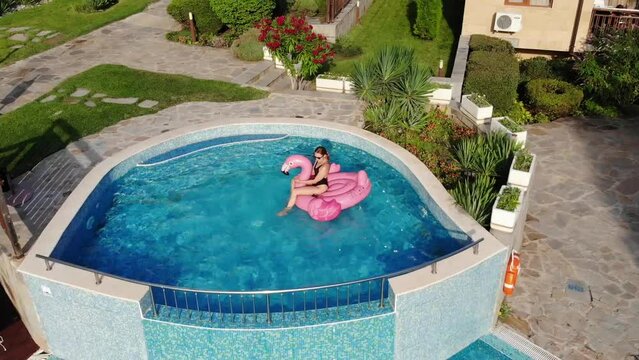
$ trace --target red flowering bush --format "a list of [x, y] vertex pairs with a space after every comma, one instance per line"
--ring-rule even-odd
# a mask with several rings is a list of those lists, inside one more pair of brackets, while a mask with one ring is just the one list
[[332, 59], [335, 54], [325, 36], [312, 31], [313, 27], [302, 18], [293, 16], [279, 16], [275, 20], [267, 19], [261, 20], [256, 26], [260, 31], [259, 40], [269, 48], [273, 56], [278, 58], [289, 72], [293, 81], [292, 85], [294, 89], [298, 89], [304, 79], [310, 79], [316, 76], [323, 65]]

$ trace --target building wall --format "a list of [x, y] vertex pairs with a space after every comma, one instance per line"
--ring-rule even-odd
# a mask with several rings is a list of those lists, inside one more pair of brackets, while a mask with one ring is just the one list
[[494, 324], [496, 312], [499, 306], [500, 294], [505, 268], [508, 250], [504, 248], [493, 256], [473, 267], [437, 283], [405, 294], [396, 295], [395, 302], [396, 320], [395, 360], [419, 359], [447, 359], [481, 337], [489, 333]]
[[[462, 35], [481, 34], [512, 40], [517, 49], [566, 52], [571, 51], [570, 47], [579, 1], [554, 0], [552, 8], [520, 6], [507, 6], [504, 0], [474, 0], [466, 1], [464, 14]], [[509, 33], [492, 32], [496, 12], [516, 13], [522, 15], [522, 31], [513, 34]], [[587, 36], [593, 5], [593, 0], [584, 0], [575, 43], [575, 51], [579, 51], [582, 47]]]

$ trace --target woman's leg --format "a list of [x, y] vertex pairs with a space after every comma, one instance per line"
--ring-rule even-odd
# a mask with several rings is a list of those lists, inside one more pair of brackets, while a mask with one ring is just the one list
[[298, 188], [292, 188], [291, 193], [287, 206], [283, 210], [278, 213], [278, 216], [282, 216], [287, 215], [289, 211], [293, 208], [297, 199], [297, 196], [304, 195], [318, 195], [323, 193], [327, 191], [328, 187], [325, 185], [318, 186], [309, 186]]

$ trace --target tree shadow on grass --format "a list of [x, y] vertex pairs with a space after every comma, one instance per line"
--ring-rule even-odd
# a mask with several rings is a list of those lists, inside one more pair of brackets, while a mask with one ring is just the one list
[[464, 14], [465, 0], [445, 0], [443, 3], [443, 19], [448, 25], [448, 26], [452, 31], [454, 40], [453, 41], [448, 58], [448, 62], [446, 65], [447, 73], [448, 77], [452, 72], [455, 60], [459, 37], [461, 35], [463, 18]]

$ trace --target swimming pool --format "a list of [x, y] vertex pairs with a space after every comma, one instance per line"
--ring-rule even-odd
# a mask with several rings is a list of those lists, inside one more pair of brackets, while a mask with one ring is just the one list
[[[490, 331], [493, 325], [509, 249], [458, 208], [450, 196], [423, 163], [395, 144], [363, 130], [342, 125], [301, 119], [221, 119], [212, 122], [170, 132], [134, 145], [102, 161], [91, 170], [52, 219], [20, 267], [51, 349], [58, 357], [68, 359], [106, 358], [114, 359], [199, 358], [269, 359], [292, 358], [423, 358], [424, 353], [438, 359], [448, 358]], [[460, 245], [472, 238], [471, 242], [427, 267], [418, 266], [406, 272], [383, 275], [371, 290], [359, 280], [353, 285], [287, 293], [244, 292], [200, 297], [197, 288], [194, 302], [171, 301], [176, 294], [184, 299], [190, 290], [157, 293], [153, 284], [96, 272], [90, 268], [61, 262], [55, 256], [60, 253], [84, 261], [77, 253], [92, 254], [91, 249], [109, 229], [108, 219], [121, 204], [113, 201], [126, 192], [116, 186], [127, 183], [130, 174], [180, 178], [181, 167], [155, 174], [151, 167], [175, 166], [170, 163], [213, 154], [222, 149], [205, 149], [225, 139], [258, 134], [280, 139], [281, 135], [314, 139], [295, 151], [307, 155], [320, 142], [332, 146], [335, 156], [352, 156], [338, 161], [367, 167], [373, 181], [373, 194], [356, 207], [346, 210], [335, 223], [357, 219], [357, 213], [377, 208], [377, 196], [396, 196], [427, 211], [406, 211], [412, 220], [428, 224], [432, 216], [442, 229], [432, 231]], [[357, 152], [364, 151], [391, 168], [382, 181], [394, 182], [395, 175], [407, 182], [417, 197], [400, 187], [398, 193], [382, 194], [372, 171], [376, 165]], [[403, 254], [397, 246], [389, 252], [383, 252], [356, 258], [377, 264], [364, 269], [372, 274], [390, 264], [398, 264], [419, 258], [410, 248]], [[147, 197], [132, 193], [119, 198], [148, 199], [175, 206], [185, 202], [194, 208], [203, 204], [205, 198], [161, 189]], [[266, 170], [275, 167], [269, 186], [282, 186], [277, 195], [265, 194], [260, 206], [267, 207], [265, 198], [277, 199], [276, 210], [285, 202], [289, 177], [279, 174], [282, 159], [269, 164], [259, 156]], [[306, 224], [302, 229], [316, 235], [320, 232], [304, 213], [296, 211], [284, 219], [272, 217], [276, 221], [294, 221]], [[138, 265], [144, 276], [184, 282], [182, 267], [168, 268], [170, 275], [151, 273]], [[113, 251], [106, 245], [114, 269], [134, 242]], [[127, 226], [160, 208], [140, 201], [147, 207], [122, 223]], [[386, 301], [365, 301], [376, 285], [381, 285]], [[205, 229], [207, 222], [188, 226], [177, 234]], [[181, 180], [197, 182], [196, 169], [187, 167], [189, 172]], [[188, 267], [199, 264], [209, 271], [210, 265], [181, 257]], [[255, 231], [249, 224], [259, 225], [257, 231], [270, 225], [252, 221], [240, 231]], [[402, 232], [387, 242], [404, 245]], [[99, 246], [124, 240], [112, 235]], [[263, 171], [255, 158], [250, 171]], [[161, 234], [161, 223], [146, 233]], [[147, 248], [135, 252], [141, 262]], [[400, 261], [391, 261], [379, 254], [394, 256]], [[110, 229], [117, 232], [132, 230], [125, 227]], [[173, 309], [168, 317], [163, 317], [167, 306]], [[383, 222], [393, 218], [382, 211]], [[340, 263], [334, 255], [325, 262]], [[274, 321], [262, 316], [270, 310]], [[117, 269], [134, 269], [135, 263]], [[256, 281], [242, 286], [261, 286]], [[391, 229], [395, 224], [385, 222], [385, 228]], [[352, 293], [358, 285], [363, 287], [357, 294]], [[181, 247], [170, 243], [175, 253]], [[303, 279], [295, 274], [288, 274], [293, 279]], [[148, 182], [149, 189], [155, 189], [154, 182]], [[248, 251], [262, 244], [252, 243]], [[203, 251], [193, 250], [193, 258]], [[349, 311], [357, 306], [365, 311]], [[175, 220], [165, 215], [164, 222]], [[193, 282], [206, 285], [207, 280]]]
[[[411, 185], [398, 171], [380, 159], [362, 150], [334, 141], [293, 136], [248, 134], [241, 136], [223, 137], [189, 145], [152, 157], [95, 191], [94, 211], [86, 211], [64, 235], [54, 254], [59, 259], [90, 268], [136, 280], [203, 290], [267, 290], [290, 289], [352, 281], [400, 271], [448, 254], [469, 243], [469, 237], [461, 232], [447, 229], [433, 216], [433, 212]], [[366, 170], [373, 185], [373, 191], [363, 202], [347, 210], [335, 221], [318, 223], [300, 209], [281, 219], [275, 215], [287, 200], [291, 179], [278, 171], [286, 157], [293, 154], [311, 154], [316, 144], [328, 147], [332, 162], [342, 165], [342, 171]]]

